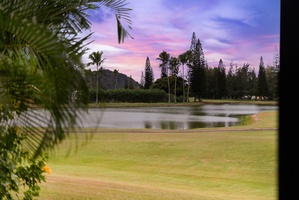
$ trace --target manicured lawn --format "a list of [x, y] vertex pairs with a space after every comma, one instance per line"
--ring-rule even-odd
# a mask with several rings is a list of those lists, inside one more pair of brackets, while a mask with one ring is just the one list
[[46, 182], [42, 183], [42, 187], [39, 199], [97, 199], [106, 200], [110, 199], [125, 200], [176, 200], [205, 199], [210, 200], [219, 199], [266, 200], [277, 199], [278, 190], [277, 181], [277, 162], [277, 142], [278, 136], [277, 111], [271, 111], [257, 114], [250, 125], [225, 128], [208, 128], [182, 131], [168, 130], [134, 129], [87, 129], [91, 132], [72, 134], [70, 138], [64, 141], [55, 152], [51, 154], [48, 165], [52, 168], [52, 173], [46, 176]]

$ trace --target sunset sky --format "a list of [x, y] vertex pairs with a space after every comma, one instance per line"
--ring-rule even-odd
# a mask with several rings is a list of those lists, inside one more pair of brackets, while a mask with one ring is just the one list
[[[103, 51], [103, 58], [107, 58], [102, 65], [103, 68], [111, 70], [117, 69], [121, 73], [131, 76], [136, 81], [140, 82], [141, 74], [145, 67], [146, 58], [149, 57], [151, 66], [154, 71], [154, 80], [160, 78], [160, 70], [159, 65], [161, 61], [155, 60], [163, 50], [176, 57], [190, 49], [192, 33], [195, 32], [196, 36], [201, 42], [205, 57], [209, 67], [217, 67], [220, 59], [222, 59], [227, 70], [231, 62], [242, 68], [244, 62], [255, 68], [257, 72], [260, 61], [262, 55], [265, 65], [272, 65], [276, 47], [279, 52], [280, 38], [280, 0], [127, 0], [128, 5], [126, 7], [131, 8], [130, 15], [132, 30], [128, 30], [130, 34], [134, 39], [127, 37], [124, 43], [118, 44], [117, 37], [116, 21], [115, 17], [111, 11], [105, 7], [92, 12], [89, 19], [92, 23], [91, 32], [94, 32], [91, 39], [94, 40], [87, 48], [91, 48], [83, 58], [84, 63], [90, 62], [88, 55], [95, 51]], [[95, 70], [97, 66], [90, 66], [91, 70]]]

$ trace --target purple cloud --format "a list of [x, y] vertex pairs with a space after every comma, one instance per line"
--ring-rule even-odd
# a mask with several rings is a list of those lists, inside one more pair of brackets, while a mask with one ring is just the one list
[[[258, 68], [260, 58], [262, 55], [266, 66], [272, 64], [275, 47], [279, 48], [280, 8], [280, 4], [279, 0], [208, 0], [154, 0], [148, 1], [128, 0], [128, 7], [134, 9], [129, 13], [133, 28], [130, 32], [134, 39], [127, 38], [123, 44], [117, 44], [116, 20], [110, 11], [104, 8], [91, 12], [90, 19], [92, 23], [91, 31], [94, 32], [92, 38], [94, 41], [90, 46], [89, 53], [102, 50], [106, 58], [105, 67], [112, 70], [117, 69], [122, 73], [132, 76], [136, 81], [140, 81], [141, 73], [144, 69], [147, 55], [154, 70], [154, 77], [159, 79], [160, 73], [159, 65], [161, 63], [156, 59], [164, 49], [173, 56], [177, 56], [190, 48], [192, 34], [194, 31], [202, 44], [204, 53], [210, 67], [217, 66], [221, 58], [227, 67], [232, 61], [241, 67], [244, 63], [249, 63], [251, 67]], [[82, 59], [88, 62], [87, 55]]]

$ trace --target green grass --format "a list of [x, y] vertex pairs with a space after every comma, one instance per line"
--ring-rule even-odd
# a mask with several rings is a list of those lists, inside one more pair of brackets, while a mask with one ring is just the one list
[[[180, 200], [184, 199], [189, 200], [193, 199], [208, 200], [220, 199], [265, 200], [277, 199], [278, 188], [277, 183], [277, 141], [278, 137], [277, 124], [278, 111], [260, 112], [248, 125], [224, 128], [208, 128], [179, 131], [175, 130], [129, 129], [88, 129], [89, 133], [71, 134], [70, 138], [62, 143], [56, 152], [51, 155], [48, 163], [52, 170], [52, 174], [46, 175], [46, 182], [42, 183], [42, 187], [39, 199], [97, 199], [106, 200], [110, 199], [125, 200]], [[87, 135], [93, 138], [86, 140]], [[77, 143], [79, 149], [74, 150]], [[257, 128], [268, 128], [261, 130]]]
[[[277, 136], [277, 111], [258, 113], [256, 120], [252, 119], [251, 123], [245, 126], [240, 126], [224, 128], [207, 128], [182, 131], [170, 130], [130, 129], [88, 129], [89, 133], [72, 134], [70, 138], [62, 143], [56, 152], [51, 155], [48, 163], [52, 170], [51, 174], [46, 176], [46, 182], [42, 183], [42, 187], [39, 199], [111, 199], [124, 200], [147, 199], [158, 200], [204, 199], [208, 200], [221, 199], [264, 200], [277, 199]], [[256, 130], [259, 128], [269, 128], [266, 130]], [[86, 140], [87, 135], [93, 138]], [[77, 143], [79, 149], [74, 150]]]
[[90, 107], [100, 107], [98, 108], [105, 107], [111, 107], [115, 108], [122, 107], [149, 107], [168, 106], [176, 106], [195, 105], [207, 103], [212, 104], [222, 104], [226, 103], [231, 104], [248, 104], [267, 105], [278, 105], [278, 101], [267, 101], [247, 100], [234, 100], [230, 99], [218, 100], [208, 99], [204, 99], [200, 102], [194, 102], [194, 98], [190, 98], [188, 103], [179, 103], [181, 102], [175, 103], [173, 102], [169, 103], [165, 102], [153, 103], [127, 103], [122, 102], [106, 103], [97, 103], [99, 104], [93, 103], [89, 104]]

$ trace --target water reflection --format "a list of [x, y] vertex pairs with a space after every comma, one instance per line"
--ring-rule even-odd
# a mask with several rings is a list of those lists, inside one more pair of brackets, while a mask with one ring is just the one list
[[140, 108], [117, 108], [95, 109], [90, 109], [88, 115], [81, 119], [84, 127], [120, 128], [135, 128], [158, 129], [175, 129], [179, 130], [209, 127], [226, 127], [236, 125], [239, 123], [237, 117], [241, 115], [253, 114], [267, 110], [277, 110], [277, 106], [240, 105], [223, 104], [219, 105], [204, 105], [192, 106], [170, 107]]

